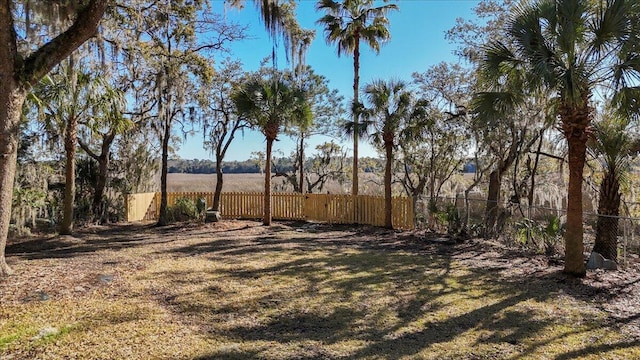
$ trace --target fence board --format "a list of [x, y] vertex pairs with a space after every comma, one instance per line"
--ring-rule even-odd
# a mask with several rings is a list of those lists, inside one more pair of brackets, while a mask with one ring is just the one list
[[149, 208], [151, 207], [157, 193], [140, 193], [138, 194], [128, 194], [126, 198], [127, 215], [126, 217], [127, 221], [139, 221], [143, 220], [147, 217]]
[[[273, 193], [272, 198], [272, 215], [274, 219], [285, 220], [311, 220], [342, 224], [354, 223], [378, 226], [384, 226], [384, 197], [364, 195], [358, 195], [354, 202], [354, 197], [350, 195]], [[264, 193], [250, 193], [222, 192], [220, 210], [223, 218], [228, 219], [238, 218], [251, 219], [259, 219], [263, 217]], [[127, 195], [127, 221], [137, 221], [151, 218], [153, 214], [157, 220], [159, 213], [160, 193], [145, 193]], [[414, 217], [412, 199], [404, 197], [394, 197], [392, 204], [392, 219], [394, 228], [403, 229], [414, 229]], [[168, 206], [173, 206], [179, 198], [187, 198], [195, 202], [200, 198], [204, 198], [208, 208], [213, 205], [213, 192], [176, 192], [167, 194]]]

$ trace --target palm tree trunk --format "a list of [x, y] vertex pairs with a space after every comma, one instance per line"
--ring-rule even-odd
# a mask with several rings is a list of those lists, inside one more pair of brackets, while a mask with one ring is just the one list
[[385, 169], [384, 189], [385, 197], [385, 227], [393, 230], [392, 215], [392, 193], [391, 189], [392, 175], [393, 153], [393, 141], [385, 141], [386, 160]]
[[[77, 143], [77, 118], [74, 111], [71, 116], [67, 119], [65, 130], [64, 144], [66, 160], [65, 169], [65, 190], [63, 204], [63, 218], [60, 229], [60, 235], [70, 235], [73, 229], [74, 215], [75, 193], [76, 189], [75, 184], [75, 155]], [[75, 95], [78, 91], [77, 89], [78, 83], [78, 74], [75, 70], [75, 59], [77, 57], [72, 54], [68, 59], [68, 69], [69, 85], [71, 93]]]
[[356, 203], [355, 198], [358, 194], [359, 185], [358, 176], [358, 160], [359, 122], [359, 111], [356, 107], [359, 103], [359, 79], [360, 81], [359, 72], [360, 42], [359, 35], [355, 33], [354, 60], [354, 72], [353, 95], [353, 102], [354, 106], [353, 113], [354, 130], [353, 135], [354, 144], [353, 155], [353, 167], [352, 174], [353, 178], [352, 185], [352, 194], [354, 197], [354, 219], [355, 217], [355, 205]]
[[264, 205], [263, 224], [266, 226], [270, 226], [272, 221], [271, 194], [271, 157], [273, 142], [276, 138], [267, 137], [266, 159], [265, 172], [265, 182], [264, 201]]
[[[0, 82], [0, 277], [6, 276], [14, 273], [7, 264], [5, 257], [5, 252], [11, 215], [13, 188], [15, 176], [17, 156], [19, 132], [19, 125], [22, 108], [26, 97], [26, 92], [16, 83], [12, 77], [5, 77], [5, 81]], [[0, 73], [6, 73], [4, 64], [0, 63]]]
[[617, 242], [619, 219], [618, 220], [621, 197], [619, 189], [619, 181], [614, 173], [608, 172], [602, 182], [600, 188], [600, 195], [598, 211], [598, 218], [596, 228], [596, 237], [593, 251], [600, 253], [603, 257], [617, 262]]
[[565, 239], [565, 263], [564, 272], [575, 276], [582, 277], [586, 275], [583, 238], [583, 209], [582, 188], [583, 172], [586, 154], [586, 137], [569, 133], [568, 138], [569, 178], [567, 201], [567, 217]]
[[73, 230], [74, 214], [75, 192], [75, 157], [77, 141], [77, 119], [75, 116], [71, 116], [68, 120], [65, 131], [65, 138], [64, 143], [66, 159], [65, 168], [65, 190], [63, 204], [63, 218], [60, 229], [60, 235], [70, 235]]

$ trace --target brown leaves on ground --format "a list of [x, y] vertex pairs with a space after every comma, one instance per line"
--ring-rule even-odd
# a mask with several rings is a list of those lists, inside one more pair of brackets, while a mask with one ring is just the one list
[[620, 272], [590, 272], [585, 279], [575, 279], [561, 274], [561, 264], [550, 262], [544, 256], [522, 254], [494, 242], [475, 239], [460, 243], [423, 231], [399, 232], [370, 227], [303, 223], [279, 223], [269, 228], [252, 221], [226, 221], [207, 225], [192, 224], [162, 228], [138, 224], [86, 228], [72, 237], [44, 237], [14, 241], [7, 246], [8, 258], [17, 275], [0, 280], [0, 359], [65, 358], [100, 359], [248, 359], [418, 358], [501, 359], [640, 358], [640, 275], [638, 263]]

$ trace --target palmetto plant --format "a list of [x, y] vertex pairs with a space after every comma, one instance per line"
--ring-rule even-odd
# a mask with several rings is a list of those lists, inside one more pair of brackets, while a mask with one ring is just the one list
[[121, 93], [112, 89], [107, 82], [104, 76], [93, 74], [70, 59], [64, 66], [59, 66], [57, 71], [46, 77], [38, 84], [31, 99], [40, 107], [39, 113], [47, 134], [53, 142], [57, 142], [61, 137], [65, 153], [65, 190], [63, 212], [63, 218], [60, 228], [60, 234], [70, 234], [73, 229], [75, 194], [75, 157], [78, 140], [78, 124], [83, 123], [87, 124], [100, 122], [96, 119], [107, 119], [118, 114], [124, 99]]
[[337, 43], [338, 57], [344, 53], [353, 55], [354, 60], [353, 107], [353, 121], [350, 126], [354, 142], [353, 169], [353, 178], [352, 193], [355, 197], [358, 193], [358, 136], [363, 133], [363, 129], [359, 124], [359, 79], [360, 57], [360, 44], [362, 40], [377, 53], [380, 49], [381, 44], [390, 39], [390, 33], [388, 29], [389, 22], [386, 15], [389, 11], [399, 9], [394, 3], [376, 7], [373, 0], [345, 0], [341, 1], [327, 0], [320, 0], [317, 4], [316, 8], [327, 13], [316, 22], [324, 26], [327, 44]]
[[631, 167], [631, 154], [638, 151], [638, 139], [633, 137], [632, 132], [629, 131], [629, 121], [612, 113], [606, 113], [603, 119], [594, 124], [594, 135], [588, 143], [589, 151], [598, 162], [603, 171], [603, 177], [601, 182], [598, 206], [598, 218], [596, 228], [596, 238], [593, 250], [610, 260], [617, 261], [617, 252], [618, 220], [621, 198], [620, 186], [624, 183]]
[[[480, 65], [487, 84], [491, 85], [497, 91], [510, 79], [507, 75], [515, 69], [522, 72], [518, 86], [523, 90], [521, 98], [529, 92], [544, 90], [554, 93], [556, 97], [555, 112], [562, 132], [568, 143], [569, 173], [567, 218], [565, 238], [565, 272], [578, 276], [585, 276], [582, 201], [582, 178], [586, 155], [586, 143], [592, 132], [593, 105], [591, 99], [596, 91], [611, 97], [616, 108], [634, 112], [638, 110], [637, 102], [640, 98], [640, 88], [635, 87], [640, 76], [640, 27], [639, 14], [640, 3], [634, 0], [539, 0], [524, 3], [516, 8], [505, 30], [507, 40], [503, 42], [493, 42], [487, 46], [485, 56]], [[513, 96], [509, 101], [519, 99]]]
[[281, 73], [274, 70], [267, 77], [256, 74], [250, 78], [233, 94], [232, 98], [239, 115], [245, 118], [264, 134], [266, 141], [265, 188], [263, 225], [271, 225], [272, 216], [271, 207], [271, 155], [274, 142], [284, 126], [296, 124], [302, 126], [311, 121], [311, 109], [307, 99], [307, 94], [292, 83], [285, 81]]

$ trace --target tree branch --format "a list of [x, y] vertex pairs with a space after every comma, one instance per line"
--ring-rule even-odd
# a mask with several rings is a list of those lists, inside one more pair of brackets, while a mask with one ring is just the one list
[[562, 162], [566, 162], [565, 158], [552, 154], [547, 153], [542, 151], [529, 151], [530, 154], [536, 154], [552, 158], [558, 160]]
[[89, 156], [97, 161], [99, 161], [99, 156], [95, 154], [83, 140], [78, 137], [77, 139], [78, 143], [80, 146]]
[[95, 34], [99, 23], [103, 16], [110, 0], [91, 0], [84, 8], [79, 11], [73, 24], [65, 31], [41, 47], [27, 58], [24, 63], [24, 67], [22, 71], [22, 80], [30, 84], [35, 84], [43, 77], [54, 67]]

